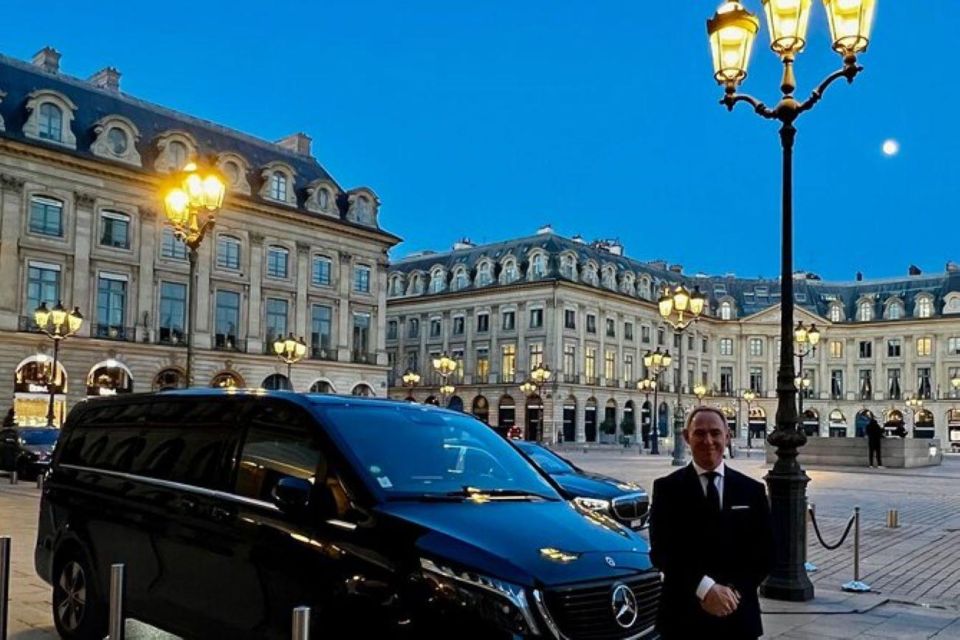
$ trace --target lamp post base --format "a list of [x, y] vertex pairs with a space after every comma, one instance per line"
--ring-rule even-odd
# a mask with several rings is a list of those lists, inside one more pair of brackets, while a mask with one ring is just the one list
[[677, 467], [684, 466], [686, 463], [684, 447], [684, 442], [682, 437], [683, 423], [683, 419], [678, 412], [674, 420], [674, 442], [673, 457], [670, 465]]
[[806, 549], [806, 486], [810, 479], [796, 462], [796, 448], [791, 451], [778, 450], [779, 461], [765, 477], [770, 499], [773, 531], [776, 544], [774, 551], [774, 563], [770, 576], [760, 585], [760, 594], [764, 597], [782, 601], [805, 602], [814, 598], [814, 588], [805, 571]]

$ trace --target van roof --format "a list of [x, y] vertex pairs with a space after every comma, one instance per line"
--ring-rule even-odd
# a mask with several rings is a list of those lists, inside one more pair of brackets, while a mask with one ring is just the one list
[[230, 388], [226, 389], [210, 388], [191, 388], [127, 394], [98, 398], [91, 398], [87, 400], [95, 403], [164, 397], [187, 397], [194, 398], [246, 396], [282, 398], [295, 401], [301, 404], [308, 402], [315, 405], [342, 405], [346, 403], [360, 403], [374, 405], [387, 405], [394, 406], [398, 403], [408, 403], [408, 401], [379, 397], [301, 392], [282, 390], [268, 390], [261, 388]]

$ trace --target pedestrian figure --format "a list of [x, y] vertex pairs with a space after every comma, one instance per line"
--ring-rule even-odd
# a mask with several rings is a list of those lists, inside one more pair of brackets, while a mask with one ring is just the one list
[[767, 495], [762, 484], [725, 465], [722, 457], [730, 436], [724, 415], [716, 407], [698, 406], [688, 416], [683, 436], [693, 454], [692, 464], [654, 481], [650, 523], [651, 560], [665, 575], [656, 629], [664, 640], [710, 639], [754, 640], [763, 634], [757, 589], [771, 568], [773, 552], [772, 529]]
[[871, 418], [866, 428], [866, 433], [868, 441], [869, 455], [869, 467], [874, 468], [874, 456], [876, 456], [877, 467], [883, 468], [881, 454], [881, 442], [884, 435], [883, 430], [875, 418]]

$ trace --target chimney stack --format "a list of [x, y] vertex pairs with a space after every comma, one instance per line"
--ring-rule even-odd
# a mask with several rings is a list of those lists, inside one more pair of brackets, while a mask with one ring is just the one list
[[918, 276], [922, 274], [922, 272], [918, 267], [914, 265], [910, 265], [908, 270], [908, 274], [911, 276]]
[[299, 132], [285, 137], [275, 143], [280, 147], [292, 151], [300, 155], [307, 156], [311, 156], [311, 146], [312, 138], [303, 132]]
[[860, 271], [856, 272], [856, 281], [858, 281], [858, 282], [863, 280], [863, 276], [862, 272], [858, 272]]
[[61, 54], [57, 50], [50, 46], [46, 46], [35, 54], [32, 60], [33, 64], [50, 73], [59, 73]]
[[89, 80], [93, 85], [99, 88], [115, 92], [119, 92], [120, 84], [120, 79], [121, 73], [114, 67], [107, 67], [92, 75]]

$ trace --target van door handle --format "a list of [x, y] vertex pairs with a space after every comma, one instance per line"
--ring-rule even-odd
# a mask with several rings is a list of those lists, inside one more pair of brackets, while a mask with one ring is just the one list
[[196, 512], [198, 508], [198, 504], [195, 500], [191, 498], [184, 497], [179, 500], [179, 505], [182, 510], [186, 512], [192, 513]]
[[211, 508], [210, 514], [213, 519], [219, 521], [223, 521], [229, 519], [232, 515], [230, 509], [222, 507], [215, 506]]

